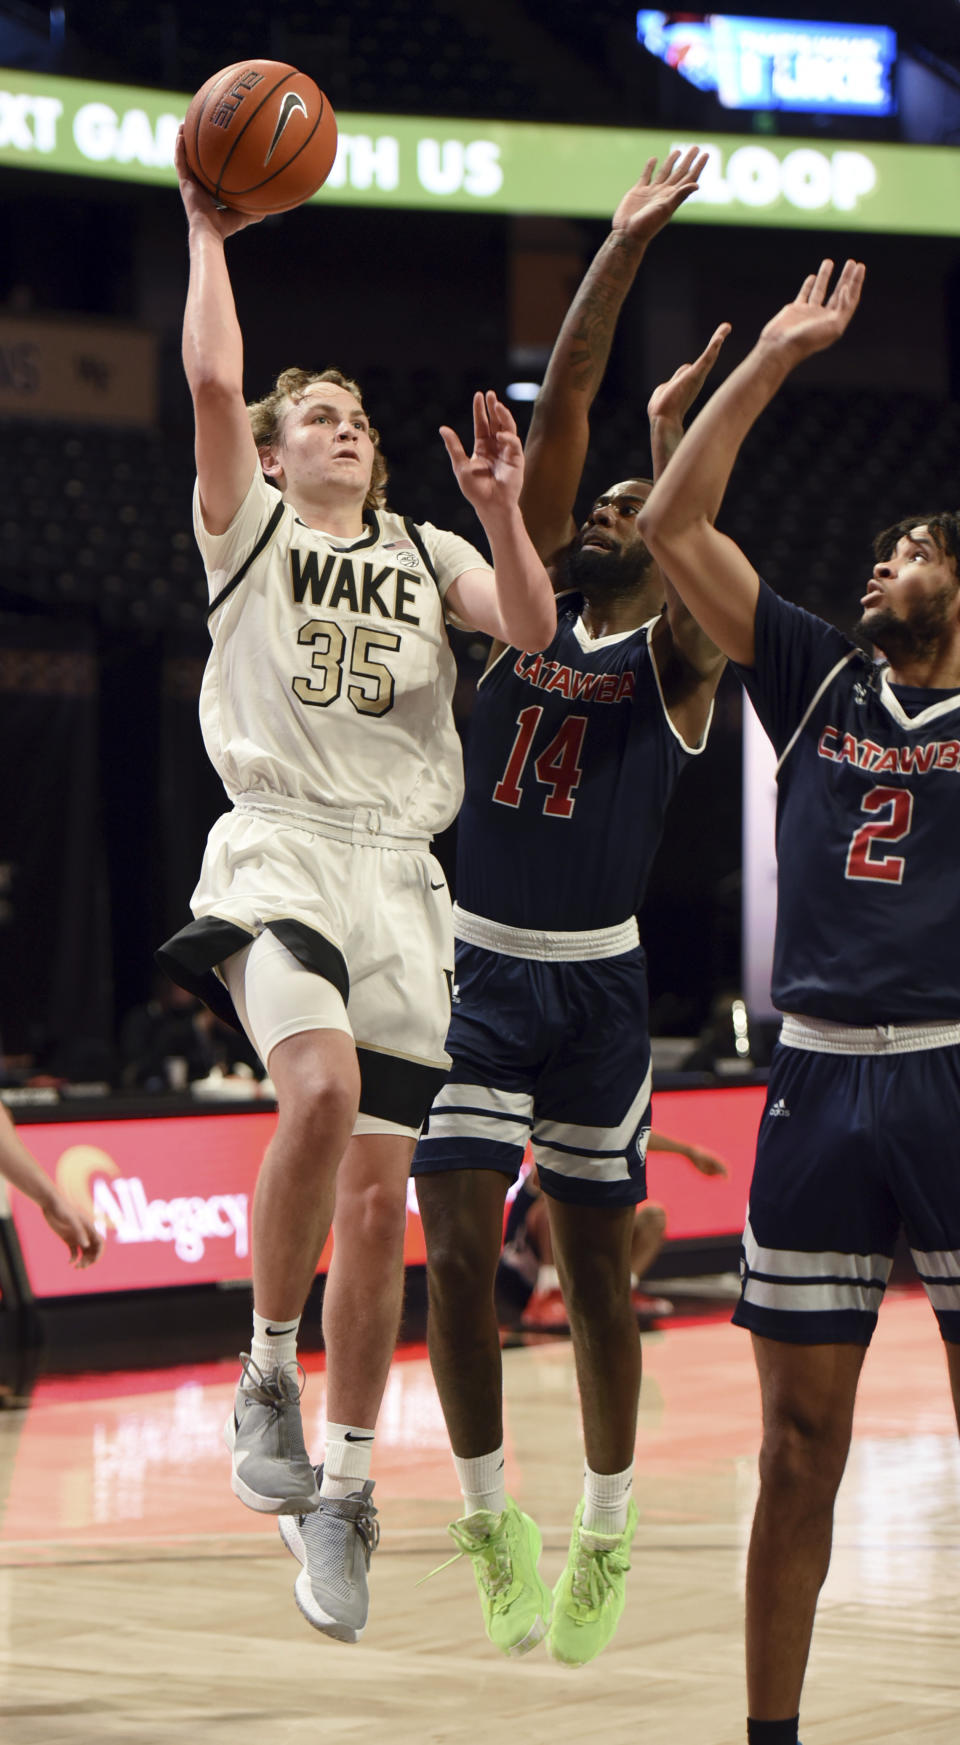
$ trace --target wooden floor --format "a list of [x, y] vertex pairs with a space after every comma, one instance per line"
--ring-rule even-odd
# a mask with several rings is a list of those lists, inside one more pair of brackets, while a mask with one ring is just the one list
[[[627, 1609], [615, 1644], [591, 1667], [568, 1672], [537, 1651], [518, 1663], [499, 1658], [484, 1638], [469, 1569], [461, 1562], [417, 1586], [452, 1550], [443, 1528], [457, 1510], [445, 1435], [425, 1356], [415, 1352], [394, 1364], [380, 1424], [376, 1473], [384, 1540], [374, 1564], [372, 1622], [359, 1646], [340, 1646], [313, 1632], [292, 1603], [296, 1564], [279, 1543], [274, 1524], [248, 1513], [230, 1494], [220, 1430], [233, 1391], [233, 1364], [40, 1383], [27, 1410], [0, 1412], [0, 1730], [3, 1745], [85, 1745], [103, 1741], [199, 1745], [416, 1744], [576, 1745], [733, 1745], [744, 1738], [741, 1633], [744, 1555], [755, 1489], [758, 1405], [747, 1337], [720, 1318], [645, 1335], [637, 1494], [641, 1515]], [[952, 1745], [960, 1738], [960, 1463], [939, 1338], [923, 1297], [891, 1292], [865, 1372], [853, 1451], [841, 1495], [833, 1566], [821, 1607], [800, 1732], [805, 1745]], [[561, 1568], [581, 1471], [578, 1418], [569, 1344], [563, 1339], [505, 1353], [509, 1489], [544, 1527], [545, 1571], [552, 1580]], [[321, 1427], [322, 1376], [312, 1371], [305, 1397], [308, 1442]]]

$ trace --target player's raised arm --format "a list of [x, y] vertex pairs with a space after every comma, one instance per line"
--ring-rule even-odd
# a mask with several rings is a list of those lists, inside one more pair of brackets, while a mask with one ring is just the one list
[[648, 245], [697, 186], [706, 156], [693, 147], [685, 153], [671, 152], [658, 171], [652, 158], [637, 183], [624, 195], [613, 217], [611, 230], [588, 269], [561, 326], [534, 409], [526, 446], [526, 473], [521, 502], [524, 518], [538, 552], [547, 561], [576, 534], [573, 511], [589, 443], [589, 411], [604, 375], [617, 319]]
[[518, 507], [524, 467], [523, 449], [511, 413], [492, 392], [474, 395], [474, 449], [469, 457], [455, 432], [447, 426], [440, 430], [460, 488], [477, 513], [489, 542], [494, 571], [475, 569], [462, 573], [448, 590], [447, 598], [459, 618], [503, 643], [530, 651], [538, 651], [548, 644], [556, 632], [556, 609], [551, 581], [534, 548]]
[[[683, 436], [686, 417], [698, 397], [730, 331], [728, 322], [718, 326], [704, 350], [694, 362], [679, 366], [668, 381], [655, 388], [648, 404], [654, 482], [658, 479], [677, 450]], [[684, 666], [686, 682], [677, 687], [687, 692], [700, 680], [710, 681], [708, 693], [699, 699], [703, 715], [702, 726], [693, 721], [685, 724], [698, 734], [706, 723], [706, 714], [725, 662], [723, 654], [703, 631], [665, 573], [662, 571], [667, 608], [665, 629], [669, 634], [673, 653]], [[664, 650], [657, 646], [657, 658], [662, 680], [666, 677], [664, 666]]]
[[732, 659], [748, 666], [753, 660], [755, 614], [759, 583], [756, 571], [737, 545], [713, 526], [735, 459], [749, 430], [794, 368], [806, 358], [834, 343], [844, 332], [858, 304], [865, 270], [862, 264], [849, 259], [828, 296], [834, 263], [826, 259], [804, 282], [796, 298], [767, 323], [751, 353], [725, 381], [693, 422], [641, 511], [639, 523], [645, 541], [708, 637]]
[[704, 350], [694, 362], [680, 365], [669, 379], [655, 388], [650, 395], [647, 408], [650, 432], [653, 479], [657, 480], [676, 451], [682, 438], [688, 413], [698, 397], [731, 329], [730, 324], [723, 321], [715, 330]]
[[175, 162], [188, 223], [190, 268], [182, 338], [182, 358], [194, 405], [196, 436], [196, 457], [202, 512], [209, 533], [225, 532], [249, 489], [258, 461], [243, 394], [243, 346], [225, 256], [226, 239], [256, 219], [220, 208], [188, 170], [181, 128], [175, 152]]

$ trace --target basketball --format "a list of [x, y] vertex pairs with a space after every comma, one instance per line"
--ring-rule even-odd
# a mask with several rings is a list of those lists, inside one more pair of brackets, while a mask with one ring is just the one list
[[243, 214], [262, 215], [290, 211], [322, 187], [333, 165], [337, 146], [337, 123], [329, 102], [312, 79], [286, 63], [257, 59], [233, 64], [213, 75], [192, 98], [183, 126], [188, 168], [219, 203]]

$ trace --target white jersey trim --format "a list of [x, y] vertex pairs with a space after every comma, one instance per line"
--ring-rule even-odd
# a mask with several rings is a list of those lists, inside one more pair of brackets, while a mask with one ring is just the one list
[[797, 726], [786, 745], [776, 765], [776, 774], [778, 775], [786, 759], [802, 732], [812, 712], [823, 693], [840, 671], [857, 655], [856, 648], [851, 648], [830, 670], [819, 685], [806, 708]]
[[[620, 1181], [629, 1178], [629, 1165], [626, 1154], [649, 1104], [652, 1090], [652, 1061], [647, 1066], [641, 1085], [625, 1115], [616, 1127], [602, 1127], [536, 1119], [531, 1143], [538, 1163], [561, 1174], [602, 1182]], [[576, 1167], [571, 1169], [571, 1153], [577, 1154]]]
[[854, 1055], [880, 1055], [910, 1053], [960, 1044], [960, 1021], [952, 1022], [939, 1021], [868, 1026], [856, 1026], [787, 1013], [783, 1019], [779, 1039], [786, 1046], [814, 1052]]
[[881, 1254], [853, 1254], [840, 1251], [798, 1251], [771, 1248], [757, 1243], [748, 1214], [743, 1240], [746, 1271], [743, 1300], [758, 1307], [788, 1313], [854, 1311], [876, 1313], [892, 1268], [892, 1257]]
[[[335, 535], [303, 521], [282, 494], [267, 480], [258, 466], [231, 522], [223, 532], [215, 535], [208, 529], [202, 515], [199, 480], [195, 480], [193, 498], [194, 532], [206, 570], [210, 599], [214, 600], [256, 546], [256, 541], [278, 504], [283, 504], [284, 516], [277, 527], [299, 528], [303, 534], [323, 540], [332, 552], [346, 557], [379, 550], [388, 554], [400, 543], [384, 519], [390, 517], [402, 525], [408, 521], [418, 536], [410, 541], [416, 550], [422, 544], [426, 565], [443, 604], [449, 588], [465, 574], [477, 572], [493, 575], [495, 570], [471, 542], [428, 521], [420, 522], [388, 509], [364, 509], [362, 532], [350, 537]], [[247, 518], [252, 499], [259, 499], [264, 519], [252, 537], [238, 539], [241, 523]]]
[[888, 668], [884, 668], [880, 675], [879, 699], [898, 724], [907, 730], [923, 728], [946, 715], [960, 710], [960, 695], [955, 691], [939, 702], [932, 704], [917, 714], [908, 714], [892, 690], [888, 674]]
[[[617, 644], [648, 629], [647, 623], [629, 630], [599, 638], [590, 637], [583, 624], [582, 616], [578, 616], [571, 628], [579, 647], [585, 653]], [[498, 654], [488, 662], [478, 680], [478, 688], [514, 645], [503, 644]], [[564, 595], [557, 595], [558, 604], [563, 599]], [[648, 624], [654, 624], [657, 619], [651, 619]]]
[[660, 619], [653, 619], [643, 626], [647, 639], [647, 645], [657, 690], [665, 720], [672, 734], [687, 754], [691, 756], [699, 756], [705, 750], [713, 718], [715, 703], [715, 697], [711, 699], [707, 716], [703, 731], [698, 741], [692, 745], [687, 742], [674, 723], [665, 700], [655, 651], [652, 642], [652, 631]]
[[925, 1276], [927, 1281], [934, 1278], [953, 1281], [960, 1286], [960, 1255], [956, 1250], [922, 1251], [910, 1248], [918, 1271]]
[[525, 1147], [532, 1127], [532, 1097], [528, 1091], [515, 1092], [477, 1084], [448, 1081], [436, 1095], [429, 1117], [429, 1139], [458, 1139], [478, 1136], [478, 1128], [488, 1142]]
[[499, 651], [493, 659], [489, 659], [477, 681], [477, 689], [485, 681], [488, 676], [506, 655], [514, 651], [511, 644], [502, 644]]
[[319, 835], [359, 845], [412, 850], [428, 850], [432, 839], [422, 833], [405, 833], [401, 824], [389, 817], [384, 825], [385, 814], [376, 807], [341, 809], [313, 806], [304, 801], [295, 804], [285, 799], [275, 800], [265, 793], [253, 792], [239, 795], [234, 802], [236, 811], [262, 817], [279, 819], [294, 827]]
[[582, 614], [577, 617], [572, 626], [573, 634], [583, 652], [615, 646], [640, 633], [644, 634], [649, 643], [649, 630], [658, 620], [653, 618], [627, 630], [600, 637], [591, 637], [584, 624]]
[[639, 932], [635, 916], [608, 928], [585, 931], [564, 931], [546, 932], [509, 926], [469, 912], [454, 903], [453, 908], [454, 936], [463, 942], [505, 955], [542, 961], [585, 961], [620, 956], [640, 945]]

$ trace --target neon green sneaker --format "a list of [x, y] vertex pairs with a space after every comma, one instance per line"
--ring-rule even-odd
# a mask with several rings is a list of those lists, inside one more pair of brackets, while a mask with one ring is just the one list
[[470, 1558], [477, 1584], [486, 1632], [492, 1643], [507, 1656], [520, 1656], [532, 1650], [548, 1632], [552, 1596], [537, 1567], [542, 1547], [541, 1535], [534, 1521], [509, 1498], [501, 1515], [482, 1510], [451, 1523], [448, 1530], [460, 1553]]
[[552, 1659], [572, 1667], [588, 1663], [606, 1648], [615, 1632], [624, 1607], [626, 1574], [630, 1567], [628, 1551], [638, 1523], [636, 1504], [630, 1500], [626, 1529], [617, 1537], [596, 1534], [581, 1527], [584, 1504], [582, 1498], [576, 1512], [567, 1564], [553, 1593], [554, 1609], [546, 1646]]

